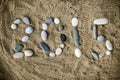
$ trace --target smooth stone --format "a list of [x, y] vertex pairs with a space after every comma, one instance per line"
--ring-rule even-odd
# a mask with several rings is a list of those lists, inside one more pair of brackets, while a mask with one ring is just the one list
[[45, 43], [44, 42], [40, 42], [40, 48], [45, 51], [47, 52], [51, 51], [50, 50], [49, 46]]
[[31, 34], [33, 31], [33, 27], [30, 26], [25, 29], [26, 34]]
[[100, 58], [99, 57], [99, 56], [96, 52], [92, 52], [92, 56], [96, 59]]
[[81, 57], [81, 53], [82, 54], [80, 49], [78, 48], [76, 48], [75, 51], [75, 56], [77, 57]]
[[53, 22], [53, 18], [49, 17], [47, 17], [45, 21], [46, 24], [51, 24]]
[[61, 34], [60, 37], [61, 41], [64, 42], [67, 40], [66, 36], [63, 34]]
[[55, 24], [59, 24], [60, 23], [60, 19], [59, 18], [55, 18], [54, 21]]
[[46, 31], [42, 31], [41, 34], [41, 39], [44, 41], [46, 41], [48, 36], [47, 37], [47, 32]]
[[106, 51], [106, 55], [111, 55], [111, 51], [107, 50], [109, 51]]
[[60, 44], [60, 48], [64, 48], [66, 46], [63, 44], [64, 43]]
[[23, 17], [22, 21], [26, 24], [29, 25], [30, 23], [30, 19], [27, 17]]
[[109, 39], [108, 41], [107, 39], [106, 44], [106, 46], [108, 50], [113, 50], [112, 44]]
[[49, 55], [51, 57], [55, 57], [55, 53], [54, 52], [50, 52]]
[[45, 30], [49, 29], [48, 28], [48, 25], [45, 23], [42, 24], [42, 29]]
[[72, 18], [72, 26], [75, 27], [78, 25], [78, 19], [76, 18]]
[[61, 24], [58, 28], [59, 31], [62, 31], [64, 28], [63, 24], [62, 26]]
[[98, 41], [104, 41], [105, 39], [106, 38], [102, 35], [99, 35], [97, 38]]
[[105, 18], [99, 18], [95, 20], [94, 19], [94, 24], [99, 25], [104, 25], [108, 23], [108, 20]]
[[97, 29], [97, 25], [93, 25], [93, 36], [96, 40], [98, 35]]
[[104, 53], [100, 53], [99, 56], [99, 58], [101, 58], [105, 56], [105, 54]]
[[15, 30], [17, 27], [17, 25], [12, 23], [11, 25], [11, 29]]
[[80, 45], [79, 39], [80, 39], [79, 33], [77, 28], [76, 27], [73, 29], [73, 33], [74, 43], [76, 47], [79, 47]]
[[16, 52], [20, 52], [23, 48], [24, 46], [21, 44], [19, 44], [15, 46], [14, 51]]
[[18, 59], [23, 57], [25, 55], [21, 52], [16, 52], [18, 53], [13, 54], [13, 58], [14, 58]]
[[23, 36], [22, 38], [22, 42], [27, 42], [29, 40], [29, 36]]
[[28, 56], [29, 57], [33, 55], [33, 51], [31, 50], [25, 50], [24, 52], [25, 56]]
[[22, 19], [16, 19], [13, 23], [18, 25], [19, 23], [20, 25], [21, 20]]
[[62, 48], [58, 47], [55, 52], [56, 55], [60, 55], [62, 52]]

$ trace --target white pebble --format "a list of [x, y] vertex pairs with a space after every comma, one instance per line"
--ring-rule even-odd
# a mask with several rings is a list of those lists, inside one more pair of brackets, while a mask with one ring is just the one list
[[113, 49], [112, 44], [109, 39], [108, 41], [107, 39], [106, 44], [106, 46], [108, 50], [112, 50]]
[[16, 59], [21, 58], [25, 55], [21, 52], [16, 52], [18, 53], [13, 54], [13, 58], [18, 58]]
[[48, 25], [45, 23], [42, 24], [42, 29], [45, 30], [49, 29], [48, 28]]
[[22, 19], [25, 24], [29, 25], [30, 23], [30, 21], [28, 17], [23, 17], [23, 19]]
[[29, 36], [23, 36], [22, 38], [22, 42], [27, 42], [29, 40]]
[[47, 32], [46, 31], [42, 31], [41, 34], [41, 39], [45, 41], [47, 40]]
[[18, 24], [22, 21], [20, 19], [16, 19], [13, 23], [16, 24]]
[[94, 19], [94, 24], [99, 25], [104, 25], [108, 23], [108, 20], [105, 18], [99, 18], [95, 20]]
[[81, 53], [82, 54], [80, 49], [76, 48], [75, 51], [75, 56], [77, 57], [81, 57]]
[[33, 55], [33, 51], [31, 50], [25, 50], [24, 52], [25, 56], [28, 56], [29, 57]]
[[60, 19], [59, 18], [55, 18], [54, 21], [55, 24], [59, 24], [60, 23]]
[[64, 48], [66, 46], [63, 44], [64, 43], [60, 44], [60, 48]]
[[17, 28], [17, 25], [12, 23], [11, 25], [11, 29], [13, 29], [13, 30]]
[[106, 51], [106, 55], [111, 55], [111, 51], [107, 50], [109, 51]]
[[55, 53], [54, 52], [50, 52], [49, 55], [51, 57], [55, 57]]
[[31, 34], [33, 31], [33, 27], [29, 26], [30, 27], [27, 27], [25, 31], [27, 35], [28, 34]]
[[101, 58], [105, 56], [105, 54], [104, 53], [100, 53], [99, 56], [99, 58]]
[[62, 53], [62, 49], [61, 48], [57, 48], [55, 52], [56, 55], [60, 55]]
[[92, 51], [92, 56], [96, 59], [98, 59], [99, 58], [97, 53], [93, 52]]
[[72, 26], [75, 27], [78, 25], [78, 19], [76, 18], [72, 18]]

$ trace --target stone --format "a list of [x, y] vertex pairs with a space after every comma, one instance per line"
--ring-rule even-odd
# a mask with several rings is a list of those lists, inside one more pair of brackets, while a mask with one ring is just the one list
[[94, 19], [94, 24], [97, 25], [104, 25], [108, 23], [108, 20], [105, 18], [99, 18], [95, 20]]
[[62, 26], [61, 24], [58, 28], [59, 31], [62, 31], [64, 28], [63, 24]]
[[12, 23], [11, 25], [11, 29], [15, 30], [17, 27], [17, 25]]
[[50, 50], [49, 46], [45, 43], [44, 42], [40, 42], [40, 48], [46, 52], [49, 52]]
[[31, 34], [33, 31], [33, 27], [30, 26], [25, 29], [26, 34]]
[[51, 57], [55, 57], [55, 53], [54, 52], [50, 52], [49, 55]]
[[111, 51], [107, 50], [109, 51], [106, 51], [106, 55], [111, 55]]
[[16, 19], [13, 23], [18, 25], [19, 23], [20, 25], [21, 19], [17, 18], [19, 19]]
[[16, 52], [18, 53], [13, 54], [13, 58], [14, 58], [18, 59], [23, 57], [25, 55], [21, 52]]
[[99, 56], [99, 58], [101, 58], [105, 56], [105, 54], [104, 53], [100, 53]]
[[41, 34], [41, 39], [44, 41], [46, 41], [48, 36], [47, 37], [47, 32], [46, 31], [42, 31]]
[[61, 41], [64, 42], [67, 40], [66, 36], [63, 34], [61, 34], [60, 37]]
[[60, 23], [60, 19], [59, 18], [55, 18], [54, 21], [55, 24], [59, 24]]
[[72, 17], [72, 26], [74, 27], [78, 26], [78, 20], [75, 16], [73, 19]]
[[53, 22], [53, 18], [49, 17], [47, 17], [45, 21], [46, 24], [51, 24]]
[[24, 52], [25, 56], [29, 57], [33, 55], [33, 51], [31, 50], [25, 50]]
[[111, 44], [110, 40], [106, 40], [106, 46], [108, 50], [113, 50], [112, 43]]
[[25, 24], [30, 25], [30, 19], [27, 17], [23, 17], [22, 21], [23, 21]]
[[97, 29], [97, 25], [93, 25], [93, 36], [96, 40], [98, 35]]
[[64, 48], [66, 46], [63, 44], [64, 43], [60, 44], [60, 48]]
[[76, 48], [75, 51], [75, 56], [77, 57], [81, 57], [81, 53], [82, 54], [80, 49], [78, 48]]
[[48, 25], [45, 23], [42, 24], [42, 29], [45, 30], [49, 29], [48, 28]]
[[104, 41], [105, 39], [106, 38], [102, 35], [99, 35], [97, 38], [98, 41]]
[[16, 52], [20, 52], [23, 48], [24, 46], [21, 44], [19, 44], [15, 46], [14, 51]]
[[61, 54], [62, 52], [62, 48], [58, 47], [55, 52], [55, 53], [57, 56]]
[[92, 57], [93, 55], [94, 59], [99, 59], [99, 55], [95, 52], [92, 52]]
[[22, 42], [27, 42], [29, 40], [29, 36], [23, 36], [22, 38]]

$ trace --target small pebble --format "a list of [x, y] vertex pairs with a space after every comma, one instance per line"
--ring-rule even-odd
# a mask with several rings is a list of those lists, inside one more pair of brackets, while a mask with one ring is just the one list
[[24, 52], [25, 56], [28, 56], [29, 57], [33, 55], [33, 51], [31, 50], [25, 50]]
[[100, 53], [99, 56], [99, 58], [101, 58], [105, 56], [105, 54], [104, 53]]
[[17, 27], [17, 25], [12, 23], [11, 25], [11, 29], [15, 30]]
[[96, 59], [100, 58], [99, 57], [97, 53], [96, 52], [92, 52], [92, 56]]
[[60, 55], [62, 53], [62, 49], [61, 48], [57, 48], [55, 52], [56, 55]]
[[45, 21], [46, 24], [51, 24], [53, 22], [53, 18], [49, 17], [47, 17]]
[[16, 19], [13, 23], [18, 25], [21, 21], [21, 19]]
[[72, 18], [72, 26], [75, 27], [78, 25], [78, 19], [76, 18]]
[[109, 39], [108, 41], [107, 39], [106, 44], [106, 46], [108, 50], [113, 50], [112, 44]]
[[62, 26], [61, 24], [58, 28], [59, 31], [62, 31], [64, 28], [63, 24]]
[[49, 29], [48, 28], [48, 25], [45, 23], [42, 24], [42, 29], [45, 30]]
[[102, 35], [99, 35], [97, 38], [98, 41], [104, 41], [105, 39], [106, 38]]
[[93, 25], [93, 36], [96, 40], [98, 35], [97, 29], [97, 25]]
[[27, 17], [23, 17], [23, 19], [22, 19], [25, 24], [30, 25], [30, 19]]
[[23, 36], [22, 38], [22, 42], [27, 42], [29, 40], [29, 36]]
[[77, 57], [81, 57], [81, 53], [82, 54], [80, 49], [78, 48], [76, 48], [75, 51], [75, 56]]
[[55, 53], [54, 52], [50, 52], [49, 55], [51, 57], [55, 57]]
[[59, 24], [60, 23], [60, 19], [59, 18], [55, 18], [54, 21], [55, 24]]
[[41, 34], [41, 39], [44, 41], [48, 40], [47, 39], [47, 32], [46, 31], [42, 31]]
[[94, 24], [99, 25], [104, 25], [108, 23], [108, 20], [105, 18], [99, 18], [95, 20], [94, 19]]
[[24, 46], [21, 44], [19, 44], [15, 46], [14, 51], [16, 52], [20, 52], [23, 48]]
[[61, 34], [60, 37], [61, 41], [64, 42], [67, 40], [66, 36], [63, 34]]
[[49, 46], [45, 43], [44, 42], [40, 42], [40, 45], [39, 45], [41, 49], [47, 52], [51, 51], [50, 50]]
[[21, 52], [16, 52], [18, 53], [13, 54], [13, 58], [17, 58], [18, 59], [23, 57], [25, 55]]
[[111, 51], [107, 50], [109, 51], [106, 51], [106, 55], [111, 55]]
[[26, 34], [31, 34], [33, 31], [33, 27], [30, 26], [25, 29]]
[[60, 48], [64, 48], [66, 46], [63, 44], [64, 43], [60, 44]]

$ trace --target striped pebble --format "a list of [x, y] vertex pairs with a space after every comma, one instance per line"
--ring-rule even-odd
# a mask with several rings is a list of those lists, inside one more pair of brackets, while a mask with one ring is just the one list
[[18, 53], [13, 54], [13, 58], [14, 58], [18, 59], [23, 57], [25, 55], [21, 52], [16, 52]]
[[108, 23], [108, 20], [105, 18], [99, 18], [95, 20], [94, 19], [94, 24], [97, 25], [104, 25]]
[[106, 44], [106, 46], [108, 50], [113, 50], [112, 44], [109, 39], [108, 41], [107, 39]]
[[74, 17], [73, 19], [72, 17], [72, 26], [75, 27], [78, 25], [78, 19]]
[[77, 57], [81, 57], [81, 53], [82, 54], [80, 49], [78, 48], [76, 48], [75, 51], [75, 56]]
[[48, 40], [47, 39], [47, 32], [46, 31], [42, 31], [41, 34], [41, 39], [44, 41]]

